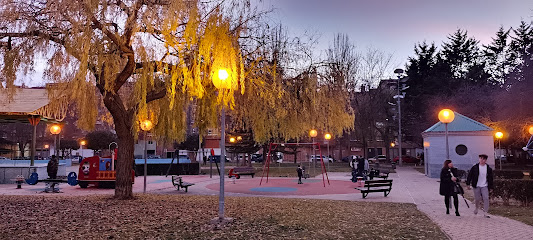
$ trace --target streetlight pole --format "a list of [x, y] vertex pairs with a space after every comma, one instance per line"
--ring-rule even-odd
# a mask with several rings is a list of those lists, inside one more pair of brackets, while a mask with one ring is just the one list
[[404, 72], [403, 69], [397, 69], [393, 72], [397, 75], [398, 79], [397, 84], [397, 95], [396, 95], [398, 110], [398, 127], [399, 125], [398, 132], [398, 138], [399, 158], [399, 165], [401, 166], [403, 165], [402, 154], [402, 146], [401, 117], [401, 101], [402, 95], [400, 95], [401, 88], [400, 79]]
[[313, 129], [309, 131], [309, 135], [312, 139], [313, 157], [312, 155], [313, 163], [313, 174], [315, 174], [316, 159], [315, 148], [315, 138], [317, 135], [317, 131], [314, 129]]
[[329, 142], [331, 138], [332, 137], [330, 133], [326, 133], [325, 136], [326, 141], [327, 139], [327, 152], [328, 156], [327, 154], [328, 160], [328, 172], [329, 170], [329, 163], [330, 153], [329, 146]]
[[[225, 219], [224, 213], [225, 197], [224, 183], [225, 171], [225, 111], [224, 100], [221, 109], [221, 135], [220, 146], [221, 150], [220, 163], [221, 168], [219, 173], [220, 179], [219, 204], [219, 211], [218, 222], [222, 223], [226, 221], [232, 221], [229, 219]], [[229, 89], [233, 88], [232, 77], [231, 79], [230, 74], [227, 69], [218, 69], [215, 73], [212, 79], [214, 86], [219, 90], [218, 94], [224, 96], [223, 91], [225, 89]]]
[[501, 132], [497, 132], [496, 131], [495, 136], [498, 140], [498, 148], [499, 154], [498, 152], [499, 165], [499, 169], [502, 170], [502, 166], [501, 153], [501, 138], [503, 137], [503, 133]]
[[[81, 152], [80, 153], [81, 159], [83, 159], [83, 147], [86, 143], [85, 139], [84, 141], [83, 139], [80, 143], [80, 148]], [[80, 161], [81, 163], [81, 160]]]
[[451, 123], [454, 119], [455, 116], [453, 111], [449, 109], [444, 109], [440, 111], [438, 115], [439, 121], [445, 124], [445, 132], [446, 152], [446, 158], [447, 160], [450, 159], [449, 152], [448, 133], [448, 123]]
[[224, 186], [225, 168], [225, 108], [226, 107], [222, 106], [221, 113], [221, 137], [220, 144], [221, 150], [220, 163], [221, 169], [219, 173], [220, 175], [220, 184], [219, 205], [219, 220], [222, 221], [224, 220], [224, 216], [225, 194]]
[[148, 131], [150, 131], [152, 127], [152, 123], [149, 119], [142, 121], [140, 125], [141, 128], [144, 132], [144, 178], [143, 193], [146, 193], [147, 179], [147, 135]]
[[61, 131], [61, 127], [58, 125], [56, 124], [51, 126], [50, 131], [54, 136], [54, 140], [55, 154], [58, 158], [59, 152], [59, 147], [57, 143], [57, 139]]

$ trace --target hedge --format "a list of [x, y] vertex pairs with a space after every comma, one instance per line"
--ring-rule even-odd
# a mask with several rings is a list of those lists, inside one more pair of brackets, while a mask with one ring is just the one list
[[506, 179], [523, 179], [524, 176], [523, 171], [519, 170], [493, 170], [495, 178]]
[[524, 206], [528, 206], [533, 200], [533, 180], [511, 179], [494, 179], [494, 188], [490, 198], [500, 198], [503, 200], [504, 204], [508, 205], [510, 198], [519, 201]]

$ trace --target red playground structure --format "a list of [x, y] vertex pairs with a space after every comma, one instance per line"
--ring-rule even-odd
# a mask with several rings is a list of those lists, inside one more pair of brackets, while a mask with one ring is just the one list
[[[96, 156], [90, 157], [83, 159], [79, 166], [78, 179], [78, 183], [81, 188], [87, 188], [88, 184], [92, 184], [98, 187], [105, 187], [114, 188], [116, 179], [115, 162], [117, 152], [115, 148], [114, 154], [110, 157], [102, 157]], [[132, 169], [132, 180], [134, 183], [135, 174]]]
[[[313, 148], [318, 145], [318, 149], [320, 156], [322, 175], [324, 187], [326, 187], [326, 179], [329, 186], [330, 182], [322, 156], [321, 148], [319, 143], [270, 143], [269, 147], [269, 151], [267, 156], [267, 160], [265, 162], [263, 167], [263, 171], [260, 183], [261, 186], [263, 179], [265, 171], [265, 169], [267, 174], [266, 179], [267, 184], [268, 182], [269, 174], [269, 170], [271, 158], [271, 152], [276, 149], [278, 145], [292, 145], [299, 146], [301, 145], [306, 146], [311, 145]], [[271, 148], [274, 146], [274, 149]]]

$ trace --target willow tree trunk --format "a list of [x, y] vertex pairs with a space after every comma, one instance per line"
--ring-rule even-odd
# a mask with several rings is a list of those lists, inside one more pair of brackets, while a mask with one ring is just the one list
[[117, 160], [115, 166], [116, 175], [115, 192], [115, 198], [120, 199], [129, 199], [133, 198], [132, 187], [133, 182], [132, 179], [132, 172], [134, 164], [134, 146], [133, 123], [133, 118], [134, 116], [133, 111], [127, 111], [125, 108], [119, 95], [109, 93], [104, 95], [104, 103], [107, 108], [113, 117], [116, 132], [118, 140], [118, 147]]

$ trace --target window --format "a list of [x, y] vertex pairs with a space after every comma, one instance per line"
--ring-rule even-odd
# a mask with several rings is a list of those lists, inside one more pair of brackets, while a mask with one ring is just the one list
[[154, 141], [150, 140], [149, 139], [148, 144], [153, 144], [153, 142]]
[[461, 144], [459, 145], [457, 145], [455, 149], [455, 150], [458, 155], [462, 155], [461, 156], [466, 154], [468, 149], [467, 148], [465, 145]]

